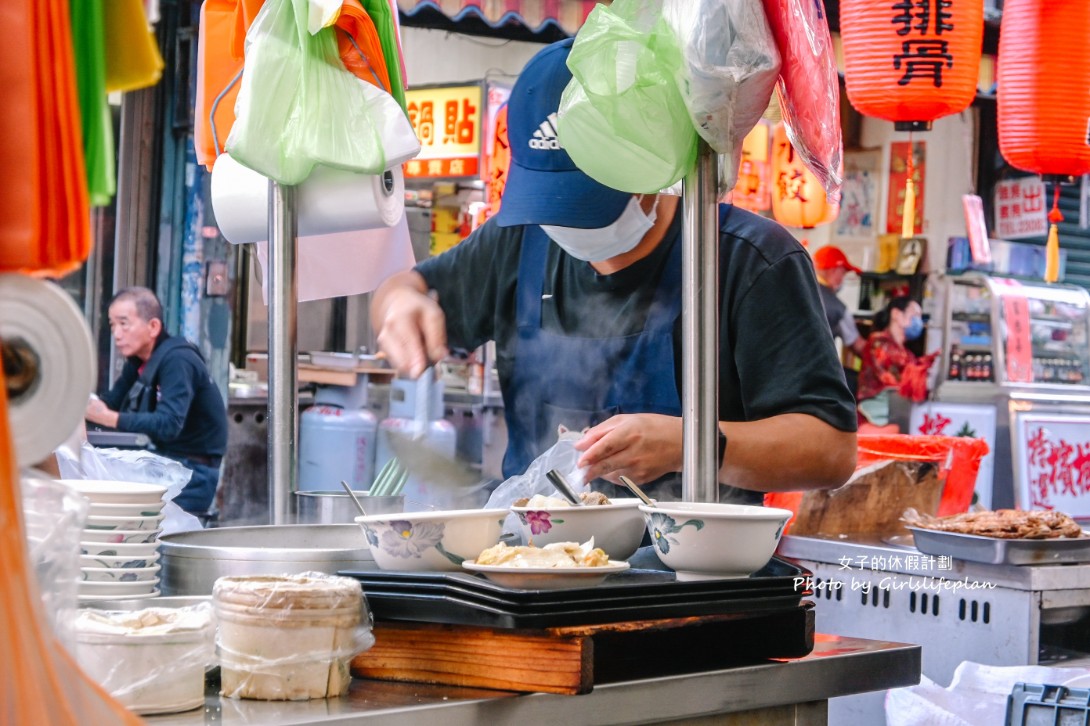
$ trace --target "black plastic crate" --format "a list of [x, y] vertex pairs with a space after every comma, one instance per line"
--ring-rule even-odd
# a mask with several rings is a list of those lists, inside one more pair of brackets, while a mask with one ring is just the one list
[[1080, 688], [1070, 688], [1056, 685], [1017, 683], [1008, 697], [1006, 713], [1006, 726], [1090, 726], [1090, 689]]

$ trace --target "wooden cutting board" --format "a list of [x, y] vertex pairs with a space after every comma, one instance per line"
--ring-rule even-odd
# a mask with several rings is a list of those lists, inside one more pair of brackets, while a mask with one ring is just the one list
[[573, 695], [592, 691], [594, 684], [720, 668], [752, 660], [807, 655], [813, 647], [814, 627], [813, 604], [805, 600], [799, 607], [772, 613], [716, 615], [529, 630], [496, 629], [457, 625], [390, 621], [379, 621], [374, 626], [375, 646], [352, 659], [351, 670], [353, 676], [383, 680], [410, 681], [524, 692], [544, 692]]

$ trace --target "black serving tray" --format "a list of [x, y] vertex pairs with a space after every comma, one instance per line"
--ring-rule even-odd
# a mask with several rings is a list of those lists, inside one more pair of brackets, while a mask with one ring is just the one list
[[[595, 587], [554, 590], [523, 590], [504, 587], [474, 574], [454, 572], [346, 571], [339, 573], [359, 580], [375, 618], [507, 628], [536, 628], [587, 625], [636, 620], [725, 614], [766, 613], [797, 608], [804, 596], [809, 594], [809, 571], [789, 561], [774, 557], [762, 570], [749, 577], [730, 580], [677, 581], [672, 571], [663, 569], [634, 569], [613, 575]], [[648, 564], [648, 560], [637, 555], [630, 561]], [[806, 580], [801, 586], [798, 577]]]

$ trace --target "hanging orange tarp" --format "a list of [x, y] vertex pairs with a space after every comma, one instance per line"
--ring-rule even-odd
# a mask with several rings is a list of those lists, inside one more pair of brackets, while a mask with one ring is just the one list
[[27, 272], [60, 275], [75, 269], [86, 259], [91, 247], [88, 200], [76, 86], [68, 0], [7, 0], [0, 4], [0, 22], [5, 29], [5, 40], [0, 45], [0, 169], [6, 169], [0, 188], [0, 272]]
[[[206, 0], [201, 9], [198, 43], [198, 72], [195, 102], [195, 123], [194, 140], [198, 162], [211, 169], [227, 138], [235, 119], [235, 104], [239, 90], [244, 58], [245, 35], [265, 0]], [[375, 24], [357, 0], [344, 0], [336, 22], [339, 55], [346, 68], [360, 79], [390, 92], [390, 77]]]

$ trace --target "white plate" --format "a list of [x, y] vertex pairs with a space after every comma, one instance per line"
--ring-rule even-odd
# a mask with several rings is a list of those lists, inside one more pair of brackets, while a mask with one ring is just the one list
[[607, 565], [596, 567], [515, 567], [499, 565], [479, 565], [473, 560], [462, 562], [463, 569], [483, 574], [486, 578], [506, 587], [530, 590], [544, 590], [592, 587], [601, 583], [607, 576], [625, 571], [630, 567], [627, 562], [610, 560]]

